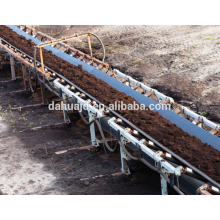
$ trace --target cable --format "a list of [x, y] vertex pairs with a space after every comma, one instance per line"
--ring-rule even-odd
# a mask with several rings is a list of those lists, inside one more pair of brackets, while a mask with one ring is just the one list
[[98, 127], [100, 133], [104, 143], [107, 149], [111, 152], [115, 152], [115, 151], [117, 148], [117, 143], [113, 149], [109, 146], [107, 142], [103, 132], [100, 124], [97, 119], [93, 119], [92, 121], [88, 122], [86, 120], [82, 113], [79, 111], [79, 114], [83, 120], [87, 125], [90, 125], [95, 122]]
[[103, 51], [103, 57], [102, 62], [104, 62], [105, 58], [105, 48], [100, 38], [96, 35], [92, 33], [90, 34], [94, 36], [99, 40], [99, 41], [101, 44]]

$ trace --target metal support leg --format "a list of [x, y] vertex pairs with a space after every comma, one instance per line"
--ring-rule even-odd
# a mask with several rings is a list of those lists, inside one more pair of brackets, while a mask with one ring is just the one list
[[[167, 181], [164, 179], [162, 175], [160, 175], [161, 183], [161, 191], [162, 195], [168, 195], [167, 185]], [[167, 169], [163, 168], [160, 170], [165, 173], [167, 176], [166, 170]]]
[[27, 68], [23, 63], [22, 65], [23, 79], [25, 90], [28, 91], [29, 90], [28, 87], [28, 81]]
[[11, 68], [12, 80], [16, 80], [15, 71], [15, 66], [14, 57], [10, 56], [10, 62]]
[[42, 84], [44, 83], [40, 83], [41, 88], [42, 100], [42, 104], [44, 105], [48, 105], [48, 101], [46, 97], [45, 88], [46, 87]]
[[127, 160], [131, 159], [130, 158], [128, 159], [127, 155], [125, 153], [122, 148], [123, 147], [120, 147], [121, 161], [122, 166], [121, 170], [124, 174], [129, 175], [131, 174], [130, 170], [127, 164]]
[[[128, 164], [127, 166], [127, 161], [131, 160], [126, 154], [121, 146], [120, 147], [121, 163], [122, 167], [121, 170], [125, 175], [129, 175], [131, 174]], [[123, 137], [122, 136], [121, 141], [125, 146], [125, 141]]]
[[66, 94], [64, 93], [62, 94], [63, 100], [62, 102], [61, 100], [61, 105], [63, 110], [64, 122], [67, 123], [71, 123], [70, 118], [68, 116], [67, 112], [68, 110], [66, 106]]
[[[93, 122], [90, 126], [91, 141], [93, 146], [96, 147], [100, 146], [99, 145], [97, 138], [96, 140], [95, 131], [95, 126]], [[89, 112], [89, 122], [91, 122], [94, 118], [95, 120], [93, 113]]]

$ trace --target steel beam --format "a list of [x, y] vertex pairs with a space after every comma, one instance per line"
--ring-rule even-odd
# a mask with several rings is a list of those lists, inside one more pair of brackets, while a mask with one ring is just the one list
[[16, 81], [14, 80], [16, 80], [15, 71], [15, 64], [14, 57], [12, 56], [10, 56], [10, 62], [11, 68], [12, 80]]

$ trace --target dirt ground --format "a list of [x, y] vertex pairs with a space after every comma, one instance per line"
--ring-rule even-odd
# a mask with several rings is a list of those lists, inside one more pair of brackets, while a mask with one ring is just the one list
[[[35, 94], [24, 90], [22, 79], [18, 79], [14, 82], [10, 80], [10, 66], [4, 66], [4, 70], [0, 70], [0, 157], [1, 164], [0, 177], [0, 194], [18, 195], [19, 194], [43, 194], [47, 195], [74, 194], [154, 194], [161, 194], [159, 174], [147, 168], [142, 169], [144, 164], [130, 163], [131, 170], [133, 170], [131, 176], [122, 175], [121, 170], [119, 151], [107, 158], [102, 146], [98, 152], [93, 148], [81, 150], [71, 148], [78, 148], [90, 145], [90, 134], [89, 129], [81, 119], [72, 119], [73, 123], [69, 124], [63, 123], [63, 116], [61, 111], [52, 112], [45, 106], [41, 105], [40, 87]], [[49, 101], [55, 98], [53, 94], [48, 92]], [[72, 149], [65, 153], [57, 154], [55, 153], [63, 150]], [[176, 194], [170, 188], [170, 193]], [[15, 71], [21, 75], [19, 70]]]
[[[174, 98], [174, 100], [190, 108], [196, 112], [202, 114], [211, 120], [220, 123], [220, 64], [219, 66], [220, 56], [219, 52], [220, 46], [220, 26], [148, 26], [150, 25], [142, 26], [94, 26], [72, 25], [56, 26], [47, 25], [43, 26], [34, 26], [35, 28], [56, 38], [72, 35], [76, 33], [88, 32], [92, 32], [98, 35], [102, 40], [106, 49], [106, 62], [115, 68], [141, 81], [163, 93]], [[71, 43], [74, 47], [83, 51], [89, 53], [88, 46], [85, 40], [78, 39]], [[95, 57], [102, 58], [101, 46], [93, 39], [92, 44]]]

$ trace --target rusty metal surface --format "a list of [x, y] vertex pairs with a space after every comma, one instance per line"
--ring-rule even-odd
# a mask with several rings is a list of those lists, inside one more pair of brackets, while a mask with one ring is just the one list
[[[84, 53], [80, 51], [69, 45], [62, 42], [63, 43], [59, 43], [59, 44], [61, 48], [57, 48], [60, 50], [64, 48], [64, 47], [68, 49], [65, 50], [69, 50], [70, 55], [72, 52], [73, 56], [78, 55], [80, 57], [84, 57], [90, 61], [91, 61], [97, 65], [98, 65], [102, 64], [105, 68], [109, 69], [109, 64], [103, 62], [99, 60], [94, 57], [92, 57], [92, 51], [90, 51], [90, 55]], [[16, 25], [20, 28], [22, 26], [22, 27], [26, 33], [27, 30], [29, 34], [35, 33], [35, 36], [39, 35], [40, 36], [48, 41], [54, 40], [55, 41], [56, 39], [49, 36], [41, 32], [37, 31], [36, 30], [25, 25]], [[90, 43], [89, 44], [89, 50], [91, 46], [91, 43]], [[90, 39], [89, 38], [89, 43], [90, 41]]]
[[213, 129], [209, 132], [213, 135], [216, 135], [217, 134], [217, 130], [215, 129]]
[[[14, 49], [13, 48], [9, 48], [8, 45], [3, 45], [0, 40], [0, 48], [6, 52], [7, 52], [8, 56], [12, 56], [13, 57], [22, 64], [27, 67], [33, 67], [34, 65], [32, 62], [31, 64], [28, 58], [24, 58], [21, 56], [23, 55], [18, 52], [15, 53]], [[45, 74], [42, 70], [42, 68], [37, 68], [37, 72], [38, 71], [40, 76], [46, 75]]]

